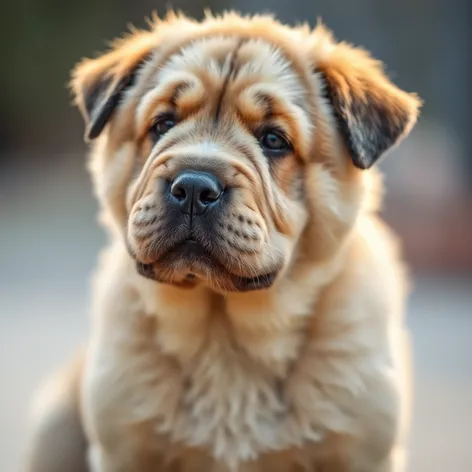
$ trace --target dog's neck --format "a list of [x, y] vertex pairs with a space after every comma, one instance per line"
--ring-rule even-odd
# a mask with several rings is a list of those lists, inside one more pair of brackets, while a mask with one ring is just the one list
[[188, 289], [157, 283], [138, 276], [134, 279], [145, 313], [157, 318], [157, 342], [162, 350], [176, 358], [184, 365], [189, 364], [210, 339], [219, 339], [271, 370], [279, 377], [284, 377], [292, 361], [298, 356], [307, 333], [306, 327], [315, 312], [315, 306], [321, 290], [338, 274], [340, 264], [331, 260], [329, 267], [320, 265], [314, 267], [310, 262], [301, 260], [284, 275], [274, 286], [267, 290], [239, 293], [218, 294], [202, 285]]

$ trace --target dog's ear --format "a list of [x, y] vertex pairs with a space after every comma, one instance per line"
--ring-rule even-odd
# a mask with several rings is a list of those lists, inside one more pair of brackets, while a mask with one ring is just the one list
[[368, 169], [389, 149], [399, 142], [409, 133], [416, 121], [421, 102], [415, 95], [404, 92], [394, 85], [385, 74], [381, 63], [371, 58], [367, 52], [345, 43], [335, 43], [329, 31], [320, 25], [314, 30], [315, 45], [315, 72], [319, 75], [322, 82], [323, 92], [330, 104], [340, 132], [355, 166], [362, 169]]
[[75, 99], [75, 103], [80, 110], [86, 124], [85, 139], [92, 140], [99, 136], [110, 119], [121, 98], [123, 93], [133, 82], [137, 70], [154, 47], [154, 38], [151, 32], [145, 31], [138, 31], [123, 39], [119, 40], [114, 43], [111, 51], [95, 59], [85, 59], [73, 69], [70, 85]]

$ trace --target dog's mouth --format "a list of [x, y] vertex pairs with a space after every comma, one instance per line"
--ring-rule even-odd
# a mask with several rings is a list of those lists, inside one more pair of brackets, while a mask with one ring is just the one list
[[258, 290], [268, 288], [273, 284], [277, 276], [277, 271], [253, 277], [243, 277], [237, 276], [235, 281], [235, 285], [239, 291], [243, 291]]
[[191, 236], [177, 244], [156, 261], [151, 263], [142, 263], [137, 260], [137, 270], [140, 275], [150, 279], [183, 287], [191, 288], [202, 282], [221, 288], [227, 291], [246, 291], [267, 289], [273, 284], [277, 276], [278, 270], [249, 277], [234, 274], [193, 237]]

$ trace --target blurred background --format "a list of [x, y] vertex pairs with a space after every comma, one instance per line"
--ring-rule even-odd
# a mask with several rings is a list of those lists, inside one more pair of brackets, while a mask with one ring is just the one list
[[471, 39], [470, 0], [270, 0], [192, 0], [169, 2], [144, 0], [84, 0], [64, 3], [58, 0], [7, 0], [3, 2], [0, 23], [0, 53], [2, 63], [0, 81], [0, 472], [18, 472], [24, 444], [29, 401], [40, 380], [59, 364], [66, 362], [78, 345], [86, 339], [88, 324], [89, 281], [97, 253], [106, 241], [95, 220], [96, 206], [84, 167], [86, 148], [82, 141], [83, 126], [77, 110], [72, 109], [66, 85], [70, 68], [81, 58], [104, 49], [106, 41], [123, 33], [129, 24], [145, 26], [144, 17], [156, 10], [162, 15], [170, 5], [200, 19], [204, 8], [219, 12], [230, 7], [246, 13], [271, 12], [290, 24], [305, 21], [313, 25], [320, 16], [339, 38], [363, 46], [387, 63], [389, 74], [400, 87], [419, 93], [425, 102], [422, 118], [411, 136], [382, 163], [388, 190], [384, 212], [387, 220], [403, 238], [406, 255], [414, 277], [414, 291], [408, 308], [408, 322], [414, 337], [416, 388], [409, 472], [472, 472], [470, 444], [472, 417], [472, 226]]

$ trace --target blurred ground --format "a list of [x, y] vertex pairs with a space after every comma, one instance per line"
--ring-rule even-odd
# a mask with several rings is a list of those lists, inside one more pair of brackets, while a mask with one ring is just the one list
[[[58, 365], [66, 361], [86, 335], [89, 278], [97, 252], [105, 240], [94, 220], [96, 208], [90, 194], [81, 156], [63, 156], [52, 171], [42, 172], [40, 155], [32, 170], [30, 161], [18, 156], [7, 176], [0, 176], [0, 466], [1, 472], [17, 472], [25, 437], [28, 406], [34, 389], [43, 377]], [[472, 472], [472, 455], [470, 449], [470, 427], [472, 420], [472, 277], [423, 277], [417, 276], [416, 289], [410, 303], [408, 321], [414, 336], [416, 392], [410, 466], [408, 472]]]

